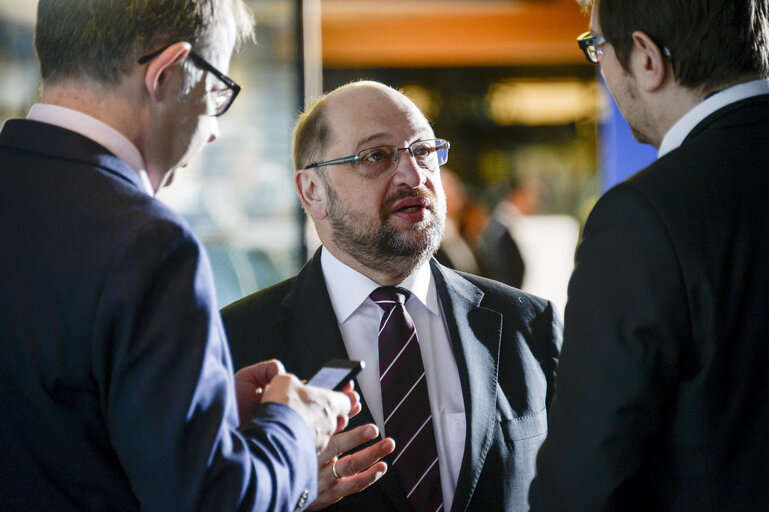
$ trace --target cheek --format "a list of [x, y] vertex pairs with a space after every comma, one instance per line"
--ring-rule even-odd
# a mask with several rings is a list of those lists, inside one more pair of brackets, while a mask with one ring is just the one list
[[[386, 186], [374, 180], [370, 180], [356, 177], [356, 180], [344, 181], [338, 182], [334, 184], [339, 200], [343, 202], [348, 210], [363, 219], [380, 218], [385, 200], [388, 191]], [[344, 169], [345, 172], [351, 173], [355, 170], [348, 169]]]
[[190, 121], [190, 141], [191, 139], [190, 150], [196, 150], [207, 144], [215, 133], [215, 122], [214, 118], [207, 116], [200, 116]]

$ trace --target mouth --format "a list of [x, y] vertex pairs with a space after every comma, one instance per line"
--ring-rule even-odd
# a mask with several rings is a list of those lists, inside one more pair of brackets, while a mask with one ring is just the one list
[[430, 203], [426, 198], [418, 197], [410, 197], [399, 201], [393, 206], [392, 211], [397, 213], [398, 212], [411, 214], [412, 213], [417, 213], [430, 208]]
[[432, 209], [432, 204], [429, 198], [419, 195], [415, 195], [401, 198], [395, 201], [389, 209], [390, 215], [400, 219], [410, 225], [417, 224], [427, 220]]

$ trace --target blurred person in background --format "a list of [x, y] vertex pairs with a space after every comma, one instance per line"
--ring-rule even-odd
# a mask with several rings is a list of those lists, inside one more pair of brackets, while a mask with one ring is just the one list
[[460, 233], [463, 237], [470, 245], [476, 253], [476, 262], [477, 260], [477, 249], [480, 238], [485, 228], [489, 218], [489, 212], [487, 206], [482, 202], [472, 197], [468, 197], [464, 208], [460, 217]]
[[[387, 454], [388, 471], [374, 484], [331, 505], [328, 510], [386, 512], [525, 510], [537, 450], [545, 435], [546, 416], [560, 348], [560, 322], [552, 304], [497, 282], [447, 269], [432, 258], [442, 238], [447, 205], [439, 167], [448, 160], [449, 142], [437, 138], [420, 110], [406, 96], [378, 82], [355, 82], [323, 96], [301, 115], [294, 130], [295, 186], [303, 206], [313, 220], [323, 245], [297, 275], [228, 306], [222, 311], [237, 367], [262, 359], [267, 352], [281, 358], [289, 369], [303, 374], [331, 357], [366, 361], [366, 367], [358, 378], [365, 408], [351, 424], [372, 423], [370, 433], [388, 436], [368, 447]], [[341, 443], [321, 474], [346, 487], [348, 478], [368, 469]]]
[[540, 191], [538, 181], [531, 179], [524, 180], [514, 175], [501, 187], [502, 191], [501, 197], [493, 211], [479, 242], [478, 257], [484, 276], [500, 281], [517, 288], [521, 288], [526, 266], [519, 247], [516, 241], [516, 225], [522, 215], [530, 215], [536, 213], [538, 209]]
[[768, 0], [600, 0], [592, 3], [590, 31], [577, 39], [588, 60], [598, 64], [607, 85], [637, 139], [659, 149], [659, 160], [603, 195], [586, 222], [569, 288], [563, 352], [547, 438], [538, 457], [537, 474], [531, 489], [531, 511], [765, 511], [769, 503], [769, 238], [769, 25]]
[[443, 166], [441, 170], [441, 181], [446, 195], [447, 211], [443, 238], [439, 247], [435, 254], [435, 259], [446, 267], [474, 274], [480, 274], [479, 267], [473, 250], [460, 231], [463, 213], [468, 203], [467, 193], [463, 184], [454, 172]]
[[228, 110], [240, 87], [225, 75], [235, 43], [251, 37], [252, 20], [241, 0], [180, 0], [136, 2], [125, 0], [39, 0], [35, 41], [43, 82], [42, 102], [33, 106], [27, 119], [7, 121], [0, 134], [0, 321], [0, 510], [153, 510], [157, 511], [298, 510], [314, 499], [317, 489], [317, 455], [360, 405], [350, 385], [343, 394], [304, 385], [274, 360], [256, 365], [234, 374], [217, 306], [210, 267], [202, 245], [183, 220], [153, 197], [154, 192], [219, 132], [216, 117]]

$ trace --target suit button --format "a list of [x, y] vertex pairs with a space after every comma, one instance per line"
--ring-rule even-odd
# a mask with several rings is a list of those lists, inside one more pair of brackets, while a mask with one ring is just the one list
[[305, 489], [302, 494], [294, 510], [294, 512], [296, 512], [300, 510], [305, 504], [307, 500], [309, 494], [309, 490]]

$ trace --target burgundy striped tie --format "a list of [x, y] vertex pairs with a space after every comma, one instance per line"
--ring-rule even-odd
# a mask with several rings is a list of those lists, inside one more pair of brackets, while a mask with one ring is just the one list
[[412, 508], [418, 512], [435, 512], [443, 510], [438, 459], [424, 369], [417, 336], [414, 324], [404, 305], [409, 296], [409, 291], [396, 287], [380, 287], [370, 294], [371, 299], [384, 310], [379, 329], [379, 362], [385, 431], [386, 435], [396, 440], [396, 447], [391, 456], [392, 464], [404, 488]]

